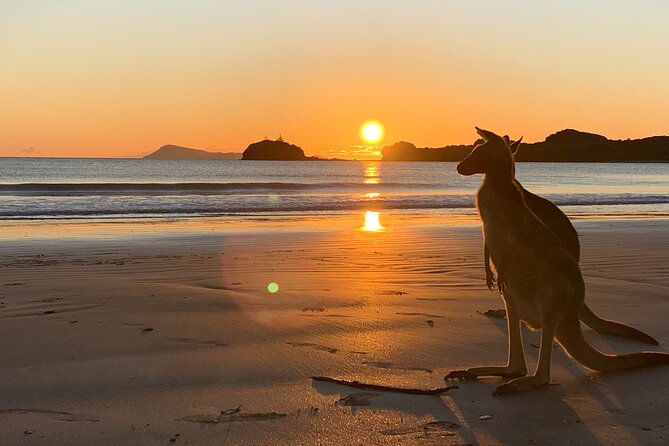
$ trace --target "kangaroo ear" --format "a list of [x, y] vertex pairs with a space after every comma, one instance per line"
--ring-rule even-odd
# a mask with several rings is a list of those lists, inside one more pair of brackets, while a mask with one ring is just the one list
[[478, 134], [486, 141], [491, 141], [497, 139], [502, 139], [502, 138], [495, 134], [495, 133], [475, 127], [477, 131]]
[[523, 137], [521, 136], [518, 140], [514, 142], [509, 144], [510, 149], [512, 154], [515, 154], [518, 150], [519, 148]]
[[508, 135], [503, 135], [502, 137], [507, 144], [507, 145], [511, 145], [512, 142], [511, 141]]

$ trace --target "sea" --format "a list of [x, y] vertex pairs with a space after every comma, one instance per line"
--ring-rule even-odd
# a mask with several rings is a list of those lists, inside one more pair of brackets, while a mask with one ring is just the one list
[[[464, 177], [457, 174], [454, 162], [399, 162], [353, 161], [309, 162], [274, 161], [19, 158], [0, 158], [0, 220], [156, 218], [233, 217], [315, 214], [338, 214], [364, 211], [462, 215], [474, 215], [475, 193], [481, 182], [481, 176]], [[573, 217], [638, 216], [669, 216], [669, 163], [517, 163], [517, 179], [530, 191], [551, 200]]]

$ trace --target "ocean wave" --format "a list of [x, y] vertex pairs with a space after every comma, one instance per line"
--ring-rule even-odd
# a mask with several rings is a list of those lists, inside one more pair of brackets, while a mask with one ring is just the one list
[[[364, 194], [345, 193], [293, 194], [270, 193], [240, 196], [232, 194], [228, 196], [218, 195], [175, 196], [171, 195], [83, 196], [26, 196], [0, 197], [0, 219], [11, 219], [53, 217], [105, 217], [131, 215], [158, 216], [184, 215], [203, 216], [309, 212], [331, 212], [369, 210], [388, 211], [394, 210], [453, 211], [472, 213], [474, 206], [474, 194], [470, 192], [443, 194], [412, 194], [405, 192], [395, 194], [389, 193], [371, 197]], [[617, 194], [550, 194], [545, 196], [560, 206], [587, 208], [635, 206], [666, 209], [669, 202], [669, 195]]]
[[306, 183], [274, 182], [252, 182], [216, 183], [193, 182], [189, 183], [32, 183], [0, 184], [0, 196], [39, 196], [126, 195], [223, 195], [233, 193], [292, 192], [303, 192], [323, 190], [334, 190], [349, 191], [377, 189], [381, 190], [404, 189], [430, 189], [436, 186], [432, 184], [418, 183], [364, 183], [360, 182]]
[[609, 205], [657, 204], [662, 204], [669, 203], [669, 194], [612, 194], [600, 193], [598, 194], [547, 194], [542, 196], [560, 206], [586, 206]]

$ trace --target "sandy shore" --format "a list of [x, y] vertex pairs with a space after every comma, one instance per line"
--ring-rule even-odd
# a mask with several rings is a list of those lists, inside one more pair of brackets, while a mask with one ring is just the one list
[[[444, 386], [443, 376], [452, 369], [506, 361], [505, 321], [482, 316], [480, 312], [501, 306], [501, 299], [484, 286], [480, 230], [475, 219], [442, 226], [432, 219], [388, 221], [384, 232], [364, 232], [356, 220], [333, 218], [305, 222], [201, 223], [33, 224], [4, 227], [0, 235], [0, 444], [189, 444], [193, 445], [322, 444], [423, 444], [427, 445], [486, 444], [668, 444], [669, 432], [669, 366], [604, 375], [587, 371], [555, 349], [552, 386], [503, 399], [490, 396], [499, 379], [465, 382], [440, 397], [392, 394], [312, 382], [313, 375], [415, 387]], [[627, 322], [661, 340], [658, 350], [667, 351], [669, 336], [669, 219], [579, 221], [588, 303], [598, 314]], [[586, 331], [587, 338], [601, 350], [620, 352], [642, 351], [650, 346]], [[530, 368], [536, 360], [538, 333], [523, 331]], [[277, 294], [266, 291], [270, 281], [279, 285]], [[239, 409], [232, 417], [220, 413]]]

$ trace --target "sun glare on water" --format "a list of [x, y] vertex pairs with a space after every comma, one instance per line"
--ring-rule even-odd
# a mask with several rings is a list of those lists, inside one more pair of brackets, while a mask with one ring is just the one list
[[371, 143], [375, 143], [381, 140], [383, 136], [383, 127], [379, 122], [375, 121], [366, 121], [362, 126], [360, 132], [361, 136], [366, 142]]

